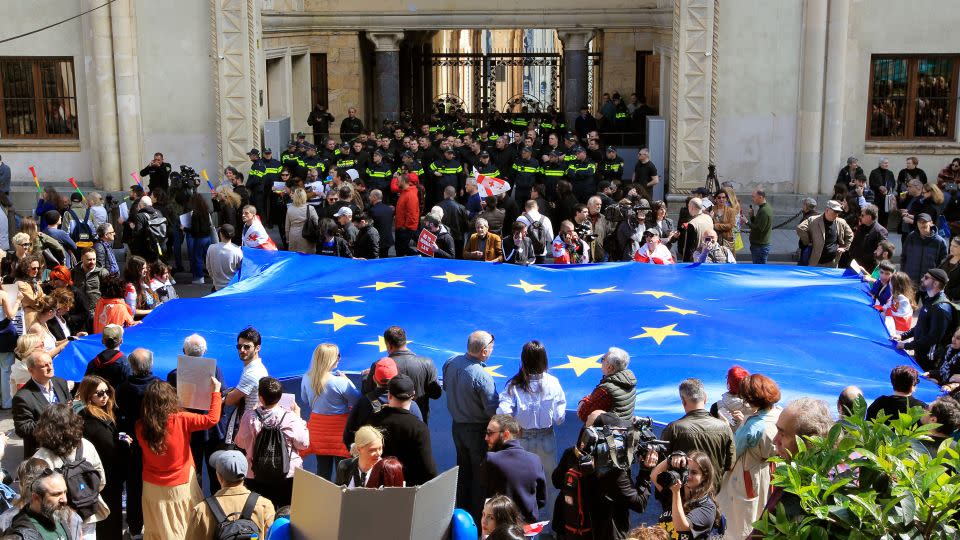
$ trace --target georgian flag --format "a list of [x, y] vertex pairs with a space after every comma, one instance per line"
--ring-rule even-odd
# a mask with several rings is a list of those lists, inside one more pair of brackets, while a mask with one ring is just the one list
[[493, 196], [505, 193], [511, 189], [510, 185], [507, 181], [498, 178], [481, 175], [476, 176], [479, 192], [482, 197], [486, 197]]

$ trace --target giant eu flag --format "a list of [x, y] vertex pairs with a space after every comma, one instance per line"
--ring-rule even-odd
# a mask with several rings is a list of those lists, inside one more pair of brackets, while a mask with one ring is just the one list
[[[456, 260], [401, 258], [367, 261], [246, 249], [239, 282], [204, 298], [174, 300], [160, 306], [140, 325], [127, 330], [123, 348], [146, 347], [155, 352], [155, 372], [161, 377], [174, 368], [184, 337], [196, 331], [205, 337], [230, 386], [238, 381], [242, 366], [235, 351], [236, 333], [251, 324], [263, 334], [262, 357], [271, 375], [280, 378], [298, 377], [308, 369], [313, 349], [321, 342], [333, 342], [341, 348], [341, 371], [358, 372], [386, 354], [382, 334], [389, 325], [405, 327], [413, 351], [433, 358], [439, 369], [448, 357], [465, 352], [468, 333], [481, 328], [495, 335], [495, 351], [485, 365], [500, 389], [518, 369], [522, 344], [534, 338], [544, 343], [549, 354], [550, 372], [560, 379], [572, 409], [601, 379], [600, 358], [612, 345], [626, 350], [631, 356], [630, 367], [638, 378], [637, 411], [666, 421], [675, 418], [680, 409], [676, 386], [684, 377], [703, 379], [713, 400], [725, 390], [725, 373], [734, 363], [771, 377], [781, 385], [785, 399], [798, 395], [814, 395], [833, 403], [842, 387], [855, 383], [871, 398], [890, 391], [889, 369], [912, 359], [892, 347], [880, 316], [872, 307], [864, 286], [855, 276], [843, 276], [840, 270], [799, 267], [740, 265], [685, 265], [667, 266], [625, 263], [563, 267], [527, 267]], [[88, 361], [102, 349], [97, 335], [74, 342], [57, 360], [57, 374], [79, 380]], [[933, 398], [937, 389], [929, 384], [920, 388], [920, 398]]]

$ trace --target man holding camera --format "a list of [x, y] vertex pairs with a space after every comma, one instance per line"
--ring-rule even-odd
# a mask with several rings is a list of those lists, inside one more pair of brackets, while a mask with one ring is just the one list
[[169, 176], [173, 167], [168, 163], [164, 162], [164, 155], [158, 152], [153, 155], [153, 160], [143, 169], [139, 173], [141, 177], [149, 177], [148, 189], [151, 193], [158, 188], [169, 189]]
[[706, 409], [707, 396], [703, 383], [699, 379], [689, 378], [681, 382], [679, 389], [680, 398], [686, 415], [667, 425], [660, 437], [669, 443], [668, 451], [690, 453], [696, 450], [702, 451], [710, 458], [713, 468], [714, 493], [719, 493], [721, 481], [724, 473], [732, 468], [734, 462], [735, 448], [732, 432], [728, 423], [712, 416]]
[[616, 244], [621, 252], [615, 255], [619, 258], [614, 258], [614, 254], [609, 254], [611, 260], [632, 260], [645, 242], [644, 235], [646, 228], [646, 216], [650, 209], [650, 205], [647, 199], [640, 198], [631, 211], [624, 211], [626, 207], [621, 203], [621, 220], [616, 230]]

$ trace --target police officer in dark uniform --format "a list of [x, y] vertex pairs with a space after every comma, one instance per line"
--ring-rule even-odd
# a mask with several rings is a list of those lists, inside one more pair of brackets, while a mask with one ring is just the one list
[[502, 173], [496, 163], [493, 162], [488, 151], [484, 150], [479, 153], [479, 161], [476, 166], [477, 172], [480, 175], [488, 176], [498, 178], [502, 178]]
[[408, 150], [401, 154], [401, 163], [395, 170], [395, 174], [402, 174], [404, 168], [409, 172], [417, 173], [418, 178], [424, 179], [425, 170], [420, 161], [416, 159], [414, 153]]
[[390, 164], [386, 159], [386, 153], [382, 150], [377, 150], [373, 155], [372, 162], [365, 167], [364, 174], [367, 190], [379, 189], [384, 192], [389, 190], [390, 181], [394, 172]]
[[280, 160], [281, 164], [285, 164], [289, 160], [293, 160], [297, 159], [297, 144], [295, 140], [291, 139], [288, 143], [286, 149], [281, 153]]
[[453, 186], [459, 194], [463, 189], [465, 182], [465, 178], [463, 168], [461, 164], [455, 157], [455, 151], [451, 146], [444, 150], [442, 159], [430, 165], [431, 177], [431, 181], [426, 184], [428, 196], [431, 197], [428, 207], [443, 199], [443, 191], [446, 186]]
[[596, 192], [596, 175], [597, 169], [595, 163], [587, 157], [587, 153], [585, 148], [579, 146], [575, 148], [576, 160], [569, 165], [566, 174], [567, 178], [571, 181], [575, 195], [582, 204], [586, 204], [587, 200]]
[[282, 223], [278, 224], [272, 219], [270, 210], [273, 205], [273, 195], [274, 184], [279, 182], [282, 165], [280, 161], [273, 158], [271, 147], [263, 149], [261, 162], [264, 167], [263, 186], [264, 205], [262, 218], [267, 224], [275, 226], [277, 225], [283, 227]]
[[318, 148], [318, 153], [328, 164], [332, 164], [336, 162], [336, 160], [340, 153], [340, 149], [334, 138], [327, 138], [324, 142], [322, 148]]
[[313, 129], [314, 144], [319, 145], [323, 144], [323, 140], [329, 133], [329, 126], [335, 119], [333, 115], [327, 110], [325, 105], [318, 103], [311, 112], [308, 117], [307, 122]]
[[541, 165], [540, 176], [540, 182], [543, 183], [547, 190], [546, 197], [552, 201], [556, 201], [557, 191], [557, 186], [560, 180], [564, 179], [566, 175], [567, 165], [563, 163], [564, 153], [560, 150], [554, 150], [547, 155], [547, 160]]
[[341, 138], [343, 142], [350, 141], [364, 131], [363, 122], [357, 116], [357, 111], [355, 107], [350, 107], [348, 110], [348, 117], [344, 118], [341, 123], [340, 130]]
[[140, 178], [149, 177], [148, 188], [152, 192], [158, 188], [169, 189], [169, 178], [172, 168], [170, 164], [165, 162], [163, 154], [158, 152], [154, 154], [154, 158], [145, 168], [140, 171]]
[[266, 167], [263, 162], [260, 151], [255, 148], [250, 150], [247, 154], [252, 163], [245, 184], [250, 193], [250, 204], [254, 205], [257, 209], [258, 215], [263, 215], [265, 207], [264, 186], [264, 177], [266, 173]]
[[339, 171], [345, 171], [352, 168], [355, 169], [357, 165], [357, 158], [352, 154], [350, 144], [345, 141], [340, 147], [340, 152], [335, 161], [335, 165]]
[[[328, 162], [320, 156], [318, 154], [316, 145], [308, 144], [305, 146], [306, 154], [301, 160], [304, 170], [315, 169], [318, 171], [320, 178], [323, 178], [326, 172], [329, 168]], [[304, 178], [307, 176], [304, 173]]]
[[618, 180], [622, 180], [624, 169], [624, 160], [617, 155], [616, 147], [611, 146], [607, 146], [605, 158], [600, 167], [600, 175], [602, 179], [611, 181]]
[[540, 171], [540, 165], [532, 156], [533, 148], [525, 146], [520, 150], [520, 157], [511, 165], [513, 184], [513, 198], [520, 203], [525, 203], [530, 197], [530, 192], [532, 187], [538, 178]]
[[562, 152], [563, 150], [564, 155], [561, 161], [568, 166], [577, 159], [576, 150], [579, 145], [576, 135], [571, 133], [566, 136], [564, 142]]

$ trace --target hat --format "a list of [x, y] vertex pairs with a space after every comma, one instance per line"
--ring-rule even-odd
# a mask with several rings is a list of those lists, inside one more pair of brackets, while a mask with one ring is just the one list
[[577, 146], [573, 148], [573, 152], [576, 153], [586, 152], [586, 150], [584, 147], [580, 146]]
[[943, 287], [948, 283], [949, 279], [947, 273], [943, 269], [939, 268], [932, 268], [926, 272], [934, 279], [940, 282]]
[[293, 147], [298, 145], [298, 142], [295, 140], [290, 140], [287, 145], [289, 147]]
[[443, 153], [455, 153], [455, 151], [452, 147], [448, 147], [444, 149]]
[[525, 146], [520, 149], [521, 153], [532, 153], [532, 148], [527, 146]]
[[265, 147], [262, 151], [263, 154], [272, 154], [272, 149], [268, 147], [266, 149]]
[[70, 270], [64, 266], [58, 265], [53, 268], [50, 272], [49, 276], [49, 280], [59, 280], [71, 285], [73, 284]]
[[576, 135], [572, 134], [569, 134], [566, 138], [567, 141], [577, 141], [577, 139]]
[[560, 157], [564, 156], [564, 152], [563, 152], [559, 150], [554, 150], [550, 152], [550, 155], [554, 157]]
[[486, 151], [485, 150], [480, 152], [479, 157], [483, 158], [486, 157], [490, 157], [490, 154]]
[[357, 170], [350, 168], [352, 169], [347, 169], [347, 171], [346, 172], [351, 181], [356, 181], [359, 177], [360, 176]]
[[641, 198], [638, 202], [637, 204], [637, 208], [641, 210], [650, 210], [650, 205], [648, 200], [646, 199]]
[[305, 136], [304, 132], [298, 132], [296, 136], [298, 138], [304, 138], [304, 140], [306, 136]]
[[124, 332], [122, 326], [115, 324], [110, 324], [103, 328], [102, 337], [105, 341], [111, 341], [115, 343], [120, 343], [122, 340]]
[[224, 481], [232, 483], [243, 480], [246, 476], [248, 469], [248, 462], [246, 456], [238, 450], [221, 450], [213, 453], [209, 460], [209, 465], [217, 471]]
[[701, 206], [705, 211], [713, 206], [713, 204], [708, 198], [704, 198], [701, 202]]
[[387, 152], [381, 149], [379, 149], [374, 152], [374, 155], [378, 155], [381, 157], [387, 157]]
[[341, 143], [340, 147], [343, 148], [350, 148], [350, 143], [345, 141]]
[[915, 221], [919, 222], [920, 221], [932, 222], [932, 220], [931, 216], [927, 213], [921, 213], [916, 216]]
[[258, 149], [254, 148], [247, 153], [248, 156], [254, 156], [254, 155], [258, 156], [260, 155], [260, 151]]
[[698, 187], [691, 192], [694, 194], [698, 194], [696, 195], [704, 196], [709, 194], [709, 190], [708, 190], [704, 187]]
[[227, 237], [231, 238], [235, 235], [235, 230], [234, 226], [228, 223], [225, 223], [219, 227], [220, 232]]
[[408, 158], [414, 158], [415, 156], [413, 152], [409, 150], [407, 150], [402, 153], [401, 157]]
[[396, 399], [405, 400], [413, 399], [415, 396], [415, 388], [412, 379], [408, 376], [404, 374], [398, 374], [389, 381], [388, 388], [388, 393]]
[[383, 386], [388, 384], [390, 380], [397, 376], [398, 370], [396, 363], [391, 357], [383, 357], [375, 363], [373, 373], [373, 381], [379, 386]]
[[612, 146], [608, 146], [606, 149], [606, 152], [612, 152], [616, 153], [616, 148]]
[[305, 143], [302, 145], [304, 149], [309, 150], [316, 150], [317, 148], [317, 146], [313, 144], [309, 143]]
[[842, 206], [838, 201], [833, 200], [829, 200], [826, 204], [826, 208], [834, 211], [839, 213], [843, 211]]
[[341, 217], [343, 216], [352, 217], [353, 213], [351, 209], [347, 206], [344, 206], [339, 209], [334, 215], [334, 217]]

